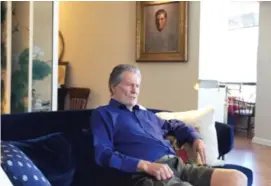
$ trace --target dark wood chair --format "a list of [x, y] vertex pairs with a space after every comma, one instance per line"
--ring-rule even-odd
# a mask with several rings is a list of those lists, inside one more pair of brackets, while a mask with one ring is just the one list
[[251, 120], [254, 118], [255, 118], [255, 103], [253, 103], [247, 102], [241, 99], [236, 99], [236, 104], [238, 109], [235, 110], [234, 115], [235, 116], [237, 120], [237, 121], [236, 125], [240, 119], [247, 119], [247, 125], [244, 127], [239, 127], [237, 124], [236, 129], [239, 130], [246, 130], [247, 134], [247, 137], [251, 137], [253, 132], [254, 126], [254, 121]]
[[87, 104], [90, 93], [91, 92], [89, 88], [73, 87], [72, 87], [68, 89], [69, 101], [69, 109], [75, 110], [82, 109], [86, 109]]

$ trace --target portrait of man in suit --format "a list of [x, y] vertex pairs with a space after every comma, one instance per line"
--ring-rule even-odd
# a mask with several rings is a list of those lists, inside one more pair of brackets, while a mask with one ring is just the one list
[[145, 8], [145, 52], [151, 53], [155, 53], [172, 52], [178, 50], [178, 25], [179, 11], [177, 3], [166, 3], [162, 4], [158, 4], [150, 5]]

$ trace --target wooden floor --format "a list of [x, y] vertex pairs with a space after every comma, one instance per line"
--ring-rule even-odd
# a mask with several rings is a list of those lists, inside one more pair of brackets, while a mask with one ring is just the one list
[[229, 153], [226, 157], [226, 162], [228, 163], [232, 163], [244, 166], [249, 168], [253, 171], [254, 175], [254, 182], [253, 186], [271, 186], [271, 147], [264, 146], [252, 143], [250, 138], [249, 140], [245, 137], [236, 137], [235, 140], [235, 145], [234, 150]]

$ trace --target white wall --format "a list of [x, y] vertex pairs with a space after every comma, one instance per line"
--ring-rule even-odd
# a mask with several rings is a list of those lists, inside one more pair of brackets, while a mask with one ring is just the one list
[[258, 53], [257, 76], [257, 86], [256, 109], [256, 113], [255, 124], [256, 128], [255, 132], [255, 136], [253, 140], [254, 142], [264, 144], [271, 146], [271, 113], [270, 115], [271, 109], [271, 72], [270, 74], [271, 67], [271, 23], [270, 19], [271, 15], [271, 2], [261, 2], [260, 5], [259, 28], [259, 40]]

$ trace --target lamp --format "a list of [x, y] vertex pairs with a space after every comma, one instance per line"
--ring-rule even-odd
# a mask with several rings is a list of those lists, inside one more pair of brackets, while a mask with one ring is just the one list
[[209, 89], [214, 88], [219, 88], [220, 86], [219, 87], [219, 82], [216, 80], [198, 80], [194, 86], [193, 88], [194, 88], [197, 92], [199, 88]]

